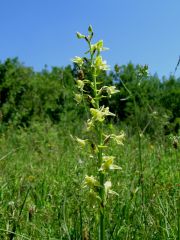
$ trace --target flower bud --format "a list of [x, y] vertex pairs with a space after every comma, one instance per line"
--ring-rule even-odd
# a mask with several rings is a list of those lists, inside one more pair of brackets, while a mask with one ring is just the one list
[[78, 88], [82, 91], [84, 87], [84, 82], [81, 80], [77, 80], [77, 84]]
[[84, 39], [85, 37], [86, 36], [82, 34], [78, 32], [77, 31], [76, 35], [78, 39]]
[[93, 31], [92, 26], [90, 24], [88, 28], [89, 33], [92, 33]]

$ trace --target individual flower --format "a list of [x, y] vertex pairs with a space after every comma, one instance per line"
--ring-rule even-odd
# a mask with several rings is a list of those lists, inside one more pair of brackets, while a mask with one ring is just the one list
[[99, 52], [104, 51], [109, 49], [107, 48], [105, 48], [104, 45], [103, 40], [99, 40], [96, 44], [97, 51]]
[[119, 90], [117, 90], [115, 86], [104, 86], [99, 90], [98, 91], [98, 96], [100, 96], [103, 92], [107, 92], [108, 96], [111, 97], [111, 95], [119, 92]]
[[123, 133], [122, 131], [120, 135], [111, 134], [110, 138], [111, 137], [118, 145], [123, 145], [123, 141], [125, 137], [124, 131]]
[[84, 81], [80, 80], [75, 81], [77, 82], [77, 87], [82, 91], [84, 87], [85, 83], [84, 85]]
[[87, 139], [85, 140], [81, 139], [77, 137], [76, 138], [77, 143], [81, 146], [79, 147], [85, 147], [86, 143], [88, 140]]
[[87, 122], [87, 131], [89, 131], [93, 129], [94, 128], [94, 124], [93, 119], [88, 119]]
[[106, 196], [107, 194], [107, 193], [112, 186], [112, 185], [111, 181], [107, 181], [104, 183], [105, 191]]
[[119, 92], [119, 90], [117, 90], [115, 86], [109, 86], [109, 88], [108, 86], [106, 90], [107, 92], [110, 97], [112, 97], [110, 96]]
[[102, 112], [103, 111], [105, 116], [115, 116], [115, 114], [109, 111], [109, 107], [104, 108], [104, 105], [102, 108]]
[[104, 115], [103, 111], [93, 108], [90, 108], [90, 111], [94, 119], [95, 120], [100, 122], [104, 121]]
[[84, 97], [80, 94], [75, 94], [74, 98], [78, 105], [79, 104], [82, 102], [83, 98]]
[[99, 40], [97, 43], [93, 44], [91, 44], [91, 46], [90, 50], [87, 51], [86, 54], [90, 52], [92, 54], [94, 54], [97, 50], [98, 55], [99, 55], [101, 51], [105, 51], [109, 49], [107, 48], [105, 48], [104, 45], [103, 40]]
[[115, 114], [114, 114], [109, 111], [109, 107], [106, 107], [106, 108], [103, 106], [98, 109], [92, 108], [90, 108], [90, 110], [91, 114], [93, 118], [93, 120], [101, 122], [103, 122], [105, 118], [105, 116], [115, 116]]
[[104, 183], [105, 193], [106, 198], [108, 194], [118, 195], [118, 193], [115, 193], [117, 192], [111, 190], [112, 185], [111, 181], [107, 181]]
[[113, 156], [103, 156], [103, 162], [100, 169], [98, 170], [100, 171], [107, 172], [109, 170], [121, 170], [122, 168], [118, 166], [113, 164], [114, 162], [115, 157]]
[[105, 71], [109, 70], [111, 68], [107, 65], [106, 61], [103, 61], [102, 56], [98, 56], [95, 58], [94, 65], [96, 68], [97, 69]]
[[79, 67], [83, 67], [82, 66], [84, 62], [83, 58], [77, 56], [76, 55], [74, 59], [72, 59], [72, 62], [76, 63]]
[[94, 176], [89, 176], [87, 175], [85, 176], [84, 185], [93, 189], [95, 187], [96, 187], [100, 186], [99, 182], [96, 180]]

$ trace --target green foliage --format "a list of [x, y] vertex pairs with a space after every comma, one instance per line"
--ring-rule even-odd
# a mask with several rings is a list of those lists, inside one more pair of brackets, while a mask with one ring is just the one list
[[[156, 76], [146, 76], [147, 67], [136, 66], [130, 63], [126, 66], [115, 65], [114, 70], [107, 74], [108, 67], [100, 56], [100, 52], [104, 49], [102, 40], [92, 45], [93, 31], [91, 25], [88, 29], [88, 36], [77, 33], [78, 39], [85, 39], [89, 46], [90, 59], [86, 58], [74, 58], [75, 66], [59, 67], [45, 68], [40, 72], [35, 72], [32, 68], [24, 66], [17, 58], [5, 60], [0, 66], [0, 239], [59, 239], [63, 240], [98, 239], [97, 225], [99, 224], [99, 215], [104, 238], [113, 240], [124, 239], [179, 239], [180, 230], [179, 221], [180, 211], [179, 192], [179, 162], [180, 94], [180, 80], [172, 76], [161, 80]], [[121, 148], [117, 144], [122, 144], [123, 135], [120, 131], [120, 127], [124, 129], [127, 137], [124, 143], [125, 147]], [[83, 137], [74, 140], [71, 135]], [[76, 78], [79, 92], [76, 88], [74, 78]], [[110, 171], [120, 169], [120, 165], [123, 171]], [[74, 98], [80, 103], [75, 105]], [[88, 117], [89, 121], [83, 123]], [[113, 191], [111, 187], [113, 181]], [[80, 149], [77, 143], [81, 145]]]
[[[94, 154], [95, 149], [93, 143], [87, 151], [82, 151], [70, 136], [82, 136], [85, 127], [83, 118], [89, 117], [84, 108], [84, 104], [79, 106], [74, 103], [74, 93], [78, 93], [74, 85], [73, 69], [69, 66], [64, 68], [54, 68], [50, 71], [45, 69], [37, 73], [21, 64], [17, 59], [8, 59], [0, 65], [0, 109], [1, 113], [0, 150], [0, 239], [76, 239], [97, 239], [98, 235], [97, 230], [98, 218], [94, 210], [86, 201], [89, 195], [84, 196], [82, 185], [85, 175], [92, 176], [94, 172], [94, 162], [92, 158], [89, 159], [89, 150]], [[113, 94], [110, 99], [100, 100], [102, 105], [110, 104], [110, 111], [115, 112], [118, 117], [113, 125], [112, 118], [107, 120], [105, 129], [109, 135], [115, 136], [119, 134], [119, 120], [126, 133], [125, 147], [120, 149], [114, 141], [108, 143], [107, 156], [116, 156], [116, 165], [122, 166], [122, 171], [115, 171], [111, 173], [111, 179], [113, 183], [113, 190], [120, 195], [112, 198], [110, 194], [106, 202], [105, 221], [105, 235], [107, 239], [177, 239], [180, 231], [179, 224], [179, 161], [179, 134], [166, 136], [159, 129], [163, 128], [165, 121], [171, 128], [167, 130], [172, 133], [179, 122], [179, 79], [172, 78], [162, 81], [155, 76], [141, 79], [140, 86], [133, 70], [137, 68], [132, 65], [117, 69], [108, 74], [102, 72], [99, 76], [107, 86], [114, 84], [120, 89], [120, 93]], [[132, 99], [124, 88], [120, 80], [121, 73], [126, 84], [135, 97], [137, 105], [138, 118], [136, 122], [134, 116], [135, 112]], [[137, 121], [142, 130], [146, 124], [151, 120], [145, 132], [151, 133], [151, 138], [146, 135], [142, 135], [140, 144], [135, 127]], [[142, 172], [138, 161], [141, 155]], [[165, 120], [160, 121], [164, 113], [171, 117], [164, 116]], [[110, 185], [108, 176], [106, 190]], [[143, 187], [143, 207], [142, 204], [142, 185]], [[102, 170], [106, 169], [106, 165], [102, 165]], [[159, 113], [153, 115], [153, 111]]]
[[[84, 63], [81, 69], [75, 63], [72, 69], [70, 65], [64, 68], [54, 67], [50, 70], [44, 69], [40, 72], [35, 72], [32, 68], [22, 65], [17, 58], [14, 59], [7, 59], [4, 63], [0, 63], [0, 121], [2, 122], [1, 129], [6, 125], [23, 126], [29, 126], [34, 121], [42, 121], [49, 119], [54, 123], [66, 121], [73, 121], [78, 117], [85, 120], [87, 113], [85, 106], [91, 106], [90, 102], [83, 103], [77, 106], [73, 101], [73, 97], [76, 92], [74, 77], [80, 79], [84, 77], [91, 80], [91, 76], [89, 70], [90, 61], [84, 57]], [[167, 133], [174, 132], [178, 133], [180, 113], [179, 109], [180, 103], [180, 79], [176, 79], [174, 76], [170, 76], [169, 79], [163, 78], [162, 82], [157, 76], [150, 76], [139, 79], [138, 71], [140, 66], [134, 66], [131, 62], [126, 66], [115, 66], [113, 71], [108, 74], [104, 71], [99, 72], [99, 87], [102, 87], [102, 82], [107, 86], [114, 85], [121, 91], [109, 99], [105, 98], [100, 100], [101, 105], [109, 105], [111, 111], [115, 113], [117, 117], [113, 119], [114, 122], [120, 122], [127, 123], [132, 130], [132, 132], [136, 125], [134, 104], [132, 98], [123, 86], [122, 82], [126, 85], [134, 97], [136, 102], [136, 110], [138, 118], [138, 123], [142, 130], [146, 127], [146, 133], [153, 135], [163, 132]], [[86, 84], [85, 89], [91, 96], [93, 90]], [[112, 121], [111, 117], [107, 119]]]
[[[81, 134], [82, 128], [77, 120], [74, 126], [67, 124], [62, 126], [56, 125], [52, 125], [50, 121], [45, 123], [33, 123], [31, 127], [18, 129], [10, 127], [0, 137], [0, 239], [10, 239], [10, 233], [15, 228], [14, 239], [71, 239], [78, 240], [87, 237], [92, 240], [97, 239], [98, 234], [96, 230], [98, 221], [94, 213], [94, 209], [87, 204], [81, 190], [82, 182], [86, 173], [86, 169], [88, 169], [88, 174], [92, 174], [94, 170], [94, 161], [88, 158], [87, 153], [78, 148], [76, 144], [71, 140], [70, 133], [77, 136]], [[114, 185], [114, 190], [119, 193], [119, 196], [108, 198], [105, 224], [106, 228], [106, 238], [115, 240], [122, 239], [178, 239], [178, 233], [179, 183], [179, 173], [178, 169], [180, 154], [178, 141], [177, 145], [177, 149], [173, 147], [174, 138], [158, 136], [158, 139], [152, 141], [146, 137], [142, 137], [142, 155], [144, 167], [144, 176], [145, 202], [144, 209], [146, 216], [145, 222], [141, 206], [141, 195], [139, 181], [139, 171], [137, 162], [138, 158], [138, 140], [136, 136], [129, 136], [125, 141], [125, 146], [120, 151], [119, 146], [112, 142], [109, 154], [113, 154], [116, 158], [117, 164], [122, 167], [123, 171], [115, 171], [111, 174]], [[117, 134], [120, 130], [115, 126], [109, 125], [111, 133]]]
[[[26, 68], [21, 65], [18, 61], [17, 59], [7, 59], [4, 64], [0, 64], [0, 83], [1, 81], [0, 89], [1, 103], [0, 101], [1, 111], [1, 115], [2, 119], [1, 120], [6, 123], [11, 121], [15, 124], [20, 122], [23, 121], [27, 122], [26, 121], [27, 118], [30, 113], [31, 109], [28, 105], [26, 107], [24, 104], [24, 99], [28, 92], [30, 87], [29, 83], [34, 76], [34, 74], [31, 68]], [[31, 103], [28, 98], [27, 104], [31, 104]]]
[[[112, 99], [110, 104], [112, 109], [114, 109], [119, 118], [119, 121], [124, 121], [131, 127], [133, 132], [136, 132], [138, 126], [143, 131], [150, 134], [151, 136], [155, 136], [164, 132], [164, 128], [168, 125], [168, 121], [169, 121], [172, 115], [174, 117], [173, 108], [164, 106], [165, 105], [161, 98], [166, 96], [164, 85], [156, 76], [143, 76], [140, 65], [134, 66], [130, 63], [126, 66], [120, 67], [116, 65], [114, 70], [111, 74], [117, 87], [120, 89], [120, 93]], [[172, 101], [178, 109], [178, 101], [176, 96]], [[178, 111], [174, 111], [178, 114], [179, 115]]]
[[171, 112], [170, 122], [171, 123], [166, 126], [166, 131], [169, 133], [173, 131], [177, 134], [179, 129], [180, 129], [179, 117], [180, 119], [180, 79], [176, 80], [173, 76], [169, 76], [171, 77], [167, 80], [164, 79], [163, 86], [163, 92], [161, 96], [160, 101], [163, 107]]
[[53, 122], [58, 122], [63, 119], [66, 112], [71, 111], [73, 112], [75, 105], [73, 102], [74, 80], [72, 73], [71, 67], [69, 66], [62, 68], [53, 67], [51, 71], [45, 69], [40, 72], [35, 73], [31, 68], [24, 67], [23, 65], [19, 63], [18, 59], [7, 59], [4, 64], [0, 64], [0, 94], [1, 100], [0, 104], [1, 112], [1, 122], [16, 125], [21, 125], [28, 126], [32, 120], [43, 121], [48, 118]]

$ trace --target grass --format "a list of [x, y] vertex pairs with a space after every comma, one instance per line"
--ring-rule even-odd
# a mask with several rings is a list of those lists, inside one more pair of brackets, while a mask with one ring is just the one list
[[[87, 158], [87, 154], [78, 148], [70, 135], [80, 135], [81, 127], [68, 126], [53, 126], [49, 123], [43, 124], [37, 123], [28, 129], [16, 129], [10, 128], [5, 132], [1, 133], [0, 142], [0, 239], [59, 239], [64, 240], [97, 239], [98, 233], [97, 225], [98, 217], [91, 206], [86, 204], [87, 200], [86, 190], [81, 187], [85, 174], [93, 175], [94, 165], [92, 160]], [[140, 178], [138, 136], [127, 136], [123, 147], [118, 147], [112, 143], [108, 153], [117, 156], [118, 165], [122, 167], [121, 171], [111, 173], [114, 190], [120, 195], [109, 199], [106, 211], [105, 233], [108, 240], [129, 239], [178, 239], [179, 209], [179, 164], [180, 152], [173, 147], [171, 139], [167, 136], [152, 140], [144, 136], [141, 140], [141, 154], [143, 170], [143, 178]], [[117, 133], [118, 127], [111, 126], [111, 131]], [[144, 197], [142, 205], [142, 180], [144, 191]]]

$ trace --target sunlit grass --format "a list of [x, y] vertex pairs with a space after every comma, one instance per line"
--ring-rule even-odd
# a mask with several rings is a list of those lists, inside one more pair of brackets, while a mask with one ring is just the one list
[[[1, 135], [0, 142], [0, 146], [1, 152], [0, 159], [0, 233], [1, 239], [79, 239], [83, 236], [87, 236], [91, 239], [97, 239], [97, 230], [96, 226], [98, 221], [96, 214], [86, 203], [87, 197], [82, 190], [82, 182], [87, 171], [90, 175], [93, 170], [93, 162], [87, 158], [86, 153], [79, 150], [72, 140], [69, 133], [74, 131], [68, 127], [64, 128], [57, 126], [52, 126], [48, 124], [36, 124], [28, 130], [18, 130], [12, 129]], [[118, 147], [112, 143], [109, 154], [113, 151], [118, 163], [124, 170], [112, 173], [112, 180], [114, 183], [114, 190], [120, 195], [117, 197], [109, 198], [105, 214], [107, 215], [106, 228], [106, 239], [178, 239], [178, 217], [179, 179], [178, 164], [179, 154], [178, 150], [173, 147], [172, 142], [168, 136], [152, 141], [146, 137], [142, 137], [142, 157], [144, 172], [144, 182], [145, 196], [143, 210], [141, 203], [141, 195], [139, 179], [138, 152], [138, 145], [136, 136], [130, 136], [126, 138], [125, 147]], [[79, 130], [75, 128], [76, 133], [77, 135]], [[113, 128], [114, 133], [118, 131]], [[14, 230], [14, 234], [10, 233]]]

